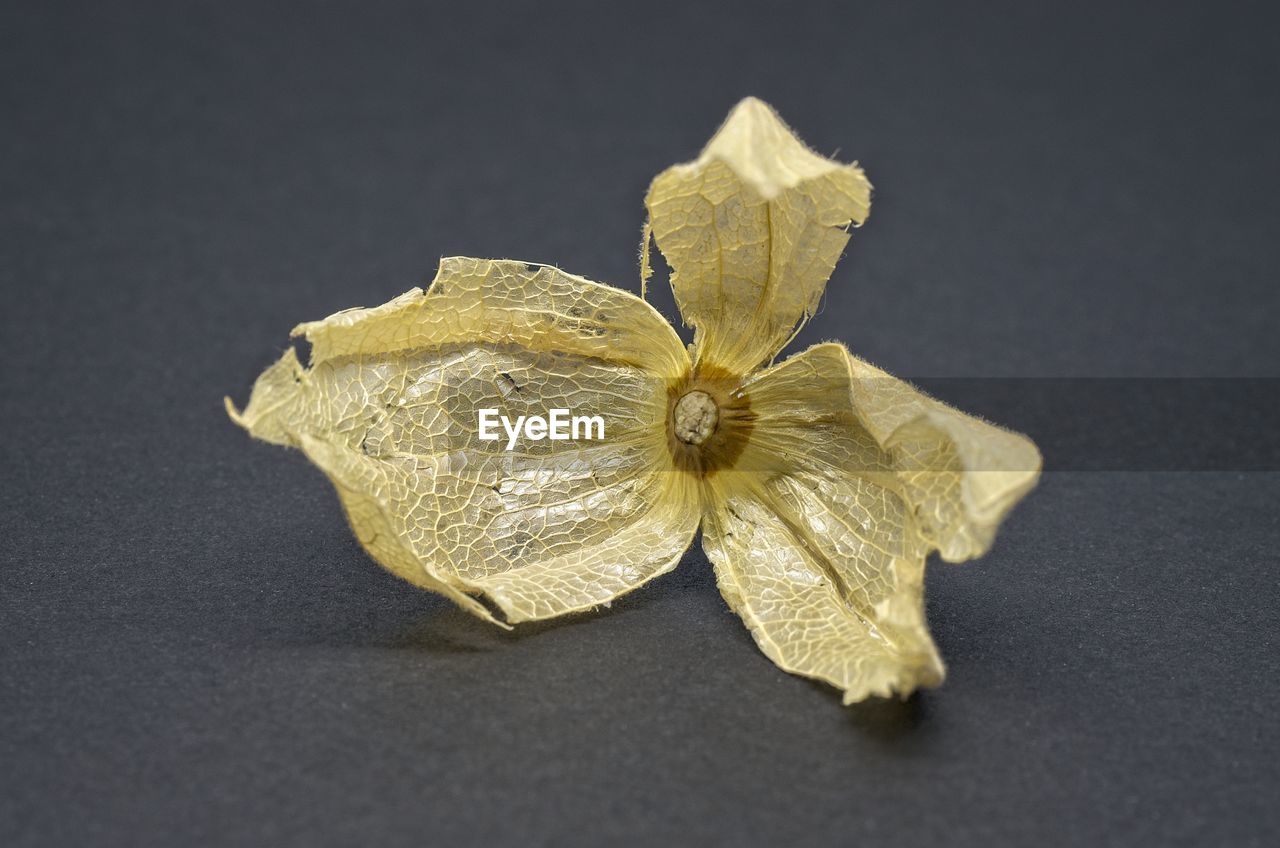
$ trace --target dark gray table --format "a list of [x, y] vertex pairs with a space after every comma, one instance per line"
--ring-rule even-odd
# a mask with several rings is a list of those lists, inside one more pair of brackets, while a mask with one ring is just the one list
[[[7, 844], [864, 844], [1277, 844], [1278, 457], [1276, 453], [1279, 51], [1267, 6], [1066, 4], [760, 6], [737, 2], [718, 13], [700, 4], [431, 9], [351, 3], [308, 7], [9, 4], [0, 12], [0, 394], [4, 560], [0, 573], [0, 842]], [[966, 408], [1028, 431], [1044, 446], [1050, 471], [984, 560], [928, 572], [928, 617], [951, 672], [943, 689], [845, 710], [831, 691], [775, 669], [724, 605], [700, 549], [670, 575], [597, 616], [501, 634], [382, 572], [358, 550], [327, 484], [300, 456], [247, 440], [221, 413], [224, 392], [240, 399], [298, 321], [381, 301], [430, 279], [441, 254], [528, 258], [636, 290], [636, 251], [646, 182], [667, 164], [692, 157], [729, 107], [748, 92], [772, 101], [816, 148], [864, 163], [879, 195], [801, 345], [831, 337]], [[1219, 407], [1186, 400], [1199, 392], [1227, 394]]]

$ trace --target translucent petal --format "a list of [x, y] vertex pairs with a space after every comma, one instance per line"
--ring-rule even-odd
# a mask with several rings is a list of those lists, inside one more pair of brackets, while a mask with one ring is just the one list
[[912, 386], [847, 353], [840, 345], [825, 345], [820, 348], [839, 348], [847, 355], [853, 404], [863, 425], [891, 455], [905, 496], [913, 507], [921, 537], [947, 561], [957, 562], [980, 556], [990, 548], [1003, 517], [1037, 484], [1043, 461], [1034, 443], [1024, 436], [963, 413], [916, 390]]
[[[725, 598], [746, 622], [763, 651], [783, 669], [826, 681], [843, 690], [846, 702], [940, 683], [945, 671], [927, 630], [923, 612], [924, 559], [941, 541], [989, 539], [1001, 515], [1033, 484], [1040, 459], [1029, 441], [951, 410], [858, 361], [837, 343], [813, 348], [749, 379], [744, 386], [755, 418], [749, 441], [734, 469], [707, 478], [709, 496], [703, 539]], [[992, 471], [963, 465], [975, 461], [1032, 466]], [[968, 478], [973, 474], [1003, 474], [1004, 491], [989, 476], [976, 486]], [[980, 509], [965, 499], [981, 492]]]
[[[290, 350], [257, 381], [245, 413], [232, 416], [259, 438], [300, 447], [336, 486], [355, 532], [368, 552], [389, 570], [425, 588], [443, 592], [483, 618], [491, 615], [469, 595], [484, 594], [512, 623], [584, 610], [609, 601], [673, 567], [693, 537], [698, 521], [698, 493], [689, 476], [674, 472], [665, 434], [668, 383], [688, 367], [687, 356], [669, 325], [644, 302], [627, 293], [542, 266], [456, 258], [444, 260], [429, 292], [414, 290], [378, 308], [350, 310], [296, 329], [312, 342], [312, 365], [304, 369]], [[509, 452], [505, 435], [493, 442], [479, 439], [479, 409], [494, 408], [511, 419], [559, 408], [605, 418], [605, 440], [522, 440]]]
[[672, 286], [685, 323], [694, 326], [697, 360], [740, 375], [774, 356], [816, 309], [825, 285], [848, 239], [850, 226], [862, 224], [869, 212], [870, 185], [859, 167], [828, 160], [807, 149], [765, 103], [750, 97], [736, 107], [696, 161], [667, 169], [655, 179], [646, 198], [650, 218], [642, 251], [642, 276], [648, 276], [648, 235], [650, 231], [673, 270]]

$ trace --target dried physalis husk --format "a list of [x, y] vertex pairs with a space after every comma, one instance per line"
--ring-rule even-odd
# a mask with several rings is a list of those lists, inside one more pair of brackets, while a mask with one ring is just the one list
[[[648, 193], [641, 280], [649, 276], [648, 247], [654, 240], [672, 268], [671, 285], [696, 341], [687, 351], [670, 325], [640, 297], [545, 266], [498, 260], [446, 258], [427, 292], [415, 289], [378, 308], [349, 310], [296, 328], [313, 346], [305, 367], [290, 350], [259, 378], [243, 413], [227, 402], [232, 418], [260, 439], [299, 448], [331, 478], [361, 545], [388, 570], [500, 626], [580, 612], [606, 603], [676, 566], [700, 526], [722, 593], [772, 661], [788, 671], [826, 681], [842, 690], [846, 703], [940, 683], [945, 672], [923, 616], [923, 574], [929, 552], [957, 562], [985, 553], [1002, 518], [1039, 478], [1040, 456], [1030, 440], [952, 409], [828, 342], [769, 365], [813, 313], [851, 231], [869, 215], [870, 186], [860, 168], [823, 158], [806, 148], [767, 105], [750, 97], [737, 106], [697, 160], [660, 173]], [[599, 420], [602, 436], [547, 437], [546, 417], [558, 409]], [[504, 420], [501, 438], [485, 431], [487, 414]], [[542, 436], [528, 423], [522, 435], [509, 424], [543, 419]]]

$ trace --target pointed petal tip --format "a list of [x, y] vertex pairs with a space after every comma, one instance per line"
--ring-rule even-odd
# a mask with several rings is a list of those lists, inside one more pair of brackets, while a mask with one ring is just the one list
[[248, 429], [248, 423], [240, 410], [238, 410], [230, 396], [224, 396], [224, 407], [229, 417], [234, 423], [243, 428]]
[[723, 123], [703, 149], [698, 160], [675, 168], [706, 168], [711, 161], [722, 162], [767, 199], [809, 180], [835, 174], [842, 185], [840, 190], [854, 198], [849, 218], [858, 225], [865, 219], [871, 190], [859, 166], [843, 164], [811, 150], [783, 120], [772, 106], [755, 97], [747, 97], [734, 106]]
[[766, 102], [757, 97], [748, 95], [741, 100], [730, 110], [725, 122], [727, 124], [737, 122], [754, 121], [764, 121], [772, 123], [783, 123], [774, 108]]
[[735, 150], [745, 146], [756, 147], [762, 146], [806, 149], [773, 107], [756, 97], [748, 96], [740, 101], [731, 109], [721, 126], [709, 141], [704, 152]]

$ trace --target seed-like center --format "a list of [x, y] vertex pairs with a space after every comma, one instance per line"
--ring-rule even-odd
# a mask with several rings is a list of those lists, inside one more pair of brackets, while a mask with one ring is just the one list
[[676, 404], [673, 413], [674, 433], [679, 440], [690, 445], [701, 445], [715, 432], [719, 419], [719, 409], [710, 394], [700, 390], [694, 390], [683, 395]]

